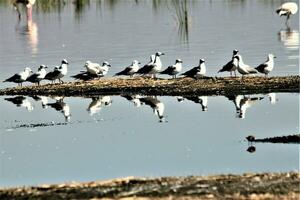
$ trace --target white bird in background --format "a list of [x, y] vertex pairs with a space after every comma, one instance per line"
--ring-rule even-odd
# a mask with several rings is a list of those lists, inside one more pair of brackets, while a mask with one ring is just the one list
[[286, 16], [286, 24], [287, 24], [290, 17], [290, 15], [296, 14], [298, 10], [298, 5], [296, 3], [292, 2], [285, 2], [287, 3], [283, 3], [281, 6], [277, 8], [276, 12], [280, 17], [282, 16]]
[[45, 65], [41, 65], [38, 69], [39, 70], [35, 73], [29, 76], [26, 80], [27, 81], [33, 83], [38, 83], [36, 84], [40, 85], [40, 81], [44, 79], [47, 73], [46, 70], [47, 67]]
[[182, 67], [182, 63], [183, 63], [181, 59], [176, 59], [175, 64], [166, 68], [166, 69], [159, 73], [162, 74], [166, 74], [172, 76], [172, 78], [176, 78], [176, 76], [180, 71], [181, 73]]
[[257, 73], [257, 70], [244, 63], [241, 55], [235, 55], [234, 57], [234, 61], [235, 65], [239, 66], [237, 68], [237, 69], [240, 74], [242, 74], [242, 78], [245, 75]]
[[18, 96], [10, 98], [5, 98], [5, 100], [6, 100], [13, 103], [14, 104], [18, 107], [22, 107], [26, 108], [26, 110], [30, 112], [30, 110], [31, 112], [34, 108], [31, 103], [26, 97], [22, 96]]
[[92, 101], [89, 105], [87, 109], [88, 113], [89, 111], [90, 116], [92, 116], [97, 113], [100, 112], [101, 108], [104, 106], [110, 106], [112, 104], [112, 100], [110, 96], [101, 96], [97, 97], [93, 97], [92, 100]]
[[98, 75], [100, 73], [100, 69], [101, 65], [98, 63], [94, 63], [90, 61], [86, 61], [85, 65], [83, 66], [86, 68], [87, 72], [94, 75]]
[[127, 67], [123, 70], [115, 74], [114, 76], [119, 76], [123, 75], [133, 77], [133, 76], [139, 69], [139, 64], [142, 64], [139, 61], [135, 60], [134, 59], [131, 65]]
[[26, 81], [29, 76], [32, 72], [32, 70], [28, 67], [26, 67], [25, 70], [13, 75], [13, 76], [3, 81], [4, 82], [11, 82], [18, 83], [18, 86], [22, 86], [22, 83]]
[[272, 54], [268, 54], [268, 58], [267, 59], [264, 63], [259, 65], [259, 66], [255, 68], [258, 72], [265, 74], [266, 78], [267, 77], [269, 73], [273, 70], [274, 66], [274, 58], [277, 58]]

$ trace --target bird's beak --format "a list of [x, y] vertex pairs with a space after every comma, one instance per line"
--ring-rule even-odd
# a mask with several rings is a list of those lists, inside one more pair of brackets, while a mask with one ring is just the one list
[[110, 63], [108, 66], [111, 67]]
[[141, 64], [141, 62], [138, 62], [138, 64]]
[[48, 68], [46, 65], [44, 68]]
[[163, 55], [165, 55], [165, 53], [160, 54]]
[[275, 55], [274, 58], [277, 58]]

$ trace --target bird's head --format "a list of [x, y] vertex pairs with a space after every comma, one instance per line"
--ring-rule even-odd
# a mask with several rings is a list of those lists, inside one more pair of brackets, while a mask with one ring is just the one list
[[276, 56], [272, 54], [268, 54], [268, 57], [269, 59], [276, 58]]
[[111, 67], [111, 65], [106, 61], [104, 61], [102, 65], [102, 66], [106, 66]]
[[134, 65], [137, 64], [142, 64], [137, 60], [133, 60], [132, 64]]
[[155, 56], [156, 55], [157, 56], [166, 55], [164, 53], [160, 52], [156, 52]]
[[44, 65], [40, 65], [39, 70], [48, 68], [48, 67]]
[[175, 64], [180, 63], [182, 63], [182, 60], [180, 59], [176, 59]]
[[29, 72], [34, 72], [28, 67], [26, 67], [24, 71]]
[[205, 63], [205, 60], [204, 59], [200, 59], [199, 62], [199, 64]]
[[233, 50], [233, 55], [237, 55], [239, 51], [236, 49]]
[[62, 64], [69, 64], [67, 60], [65, 59], [63, 59], [62, 62]]

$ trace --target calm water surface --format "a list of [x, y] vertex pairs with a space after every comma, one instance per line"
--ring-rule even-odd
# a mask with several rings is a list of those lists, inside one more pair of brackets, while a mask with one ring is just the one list
[[[246, 103], [238, 114], [232, 97], [185, 98], [180, 102], [178, 97], [157, 97], [156, 102], [160, 102], [158, 112], [148, 105], [139, 105], [139, 101], [129, 101], [119, 96], [85, 98], [81, 97], [53, 98], [12, 97], [4, 96], [0, 97], [0, 187], [72, 181], [86, 181], [127, 176], [196, 175], [222, 173], [234, 173], [270, 171], [287, 171], [299, 169], [299, 145], [256, 144], [256, 152], [251, 154], [246, 151], [248, 144], [243, 139], [251, 133], [260, 138], [299, 133], [299, 94], [274, 94], [261, 94], [248, 97], [239, 96]], [[90, 1], [79, 8], [69, 1], [64, 5], [35, 5], [32, 22], [28, 24], [23, 20], [17, 24], [16, 14], [7, 1], [0, 1], [0, 81], [28, 66], [35, 70], [41, 64], [45, 64], [52, 68], [60, 63], [62, 58], [67, 58], [70, 64], [69, 75], [73, 75], [81, 71], [86, 60], [97, 62], [109, 61], [112, 66], [109, 76], [130, 64], [134, 58], [146, 64], [150, 55], [159, 50], [167, 54], [161, 59], [164, 66], [172, 65], [176, 58], [182, 58], [184, 70], [198, 64], [199, 57], [207, 61], [207, 75], [215, 76], [218, 69], [229, 60], [233, 49], [239, 49], [246, 63], [255, 66], [265, 60], [268, 53], [274, 53], [277, 57], [274, 70], [270, 76], [299, 74], [299, 15], [292, 16], [289, 27], [285, 26], [283, 18], [278, 17], [274, 11], [282, 1], [232, 1], [225, 1], [188, 1], [190, 22], [188, 32], [181, 32], [176, 22], [175, 9], [169, 1]], [[38, 125], [42, 123], [50, 126], [20, 127], [29, 124]], [[11, 87], [15, 84], [1, 83], [0, 88]], [[69, 76], [65, 80], [72, 80]]]

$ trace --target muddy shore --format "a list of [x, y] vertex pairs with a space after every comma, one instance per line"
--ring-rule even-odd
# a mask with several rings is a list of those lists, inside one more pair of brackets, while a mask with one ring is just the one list
[[133, 177], [116, 179], [105, 181], [96, 181], [84, 183], [75, 182], [62, 184], [50, 185], [44, 185], [32, 187], [24, 187], [8, 189], [0, 189], [0, 199], [4, 200], [9, 199], [21, 200], [26, 199], [93, 199], [103, 198], [108, 199], [188, 199], [210, 199], [214, 198], [229, 199], [299, 199], [300, 195], [300, 173], [293, 172], [287, 173], [249, 173], [241, 175], [230, 175], [198, 176], [176, 177], [148, 178], [137, 178]]
[[137, 77], [133, 79], [119, 78], [111, 78], [82, 82], [71, 82], [60, 84], [44, 84], [40, 86], [29, 86], [8, 88], [0, 90], [0, 95], [49, 95], [70, 96], [93, 95], [117, 95], [127, 93], [136, 93], [146, 95], [168, 95], [172, 96], [191, 95], [223, 95], [246, 94], [280, 92], [299, 92], [300, 76], [272, 77], [267, 78], [259, 76], [261, 77], [246, 77], [242, 80], [241, 77], [207, 77], [197, 80], [189, 78], [167, 79], [159, 79], [155, 80], [141, 77]]

